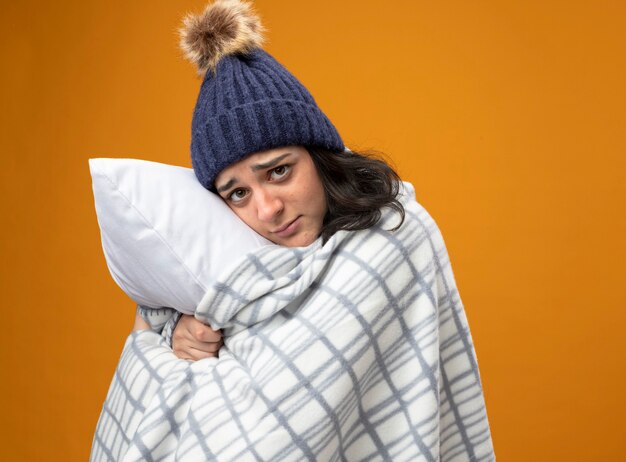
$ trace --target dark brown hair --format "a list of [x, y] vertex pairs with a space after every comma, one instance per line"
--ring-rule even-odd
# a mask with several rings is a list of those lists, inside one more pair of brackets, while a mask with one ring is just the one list
[[381, 208], [388, 207], [400, 214], [401, 220], [391, 231], [398, 229], [404, 221], [405, 215], [404, 208], [397, 198], [400, 179], [395, 170], [384, 161], [379, 153], [371, 151], [365, 152], [354, 152], [350, 151], [336, 152], [321, 147], [305, 146], [315, 165], [325, 190], [328, 209], [321, 233], [324, 243], [338, 230], [361, 230], [374, 226], [381, 219]]

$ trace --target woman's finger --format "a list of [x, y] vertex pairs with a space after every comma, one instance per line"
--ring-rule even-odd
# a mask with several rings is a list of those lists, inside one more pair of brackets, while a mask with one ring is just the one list
[[184, 359], [198, 360], [210, 357], [217, 357], [220, 349], [223, 345], [223, 342], [214, 342], [210, 343], [200, 342], [180, 341], [173, 350], [174, 354], [179, 358]]
[[222, 337], [221, 331], [214, 331], [211, 327], [204, 324], [198, 321], [199, 325], [194, 325], [192, 332], [193, 337], [196, 341], [203, 342], [219, 342]]
[[190, 348], [205, 352], [212, 353], [216, 353], [223, 344], [222, 340], [215, 342], [205, 342], [191, 341], [189, 344]]
[[188, 332], [188, 336], [200, 342], [217, 342], [222, 338], [222, 334], [220, 330], [214, 330], [209, 326], [205, 324], [201, 321], [190, 315], [183, 315], [179, 321], [179, 324]]
[[208, 358], [213, 357], [217, 357], [218, 355], [218, 348], [214, 351], [206, 351], [194, 349], [192, 348], [190, 355], [196, 360]]

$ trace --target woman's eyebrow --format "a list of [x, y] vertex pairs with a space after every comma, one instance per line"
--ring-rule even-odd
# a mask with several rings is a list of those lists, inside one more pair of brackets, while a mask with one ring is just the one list
[[217, 187], [217, 192], [220, 193], [225, 191], [232, 187], [237, 181], [237, 179], [235, 178], [231, 178], [230, 180], [223, 185], [218, 188]]
[[281, 155], [265, 163], [257, 164], [251, 166], [251, 170], [253, 171], [257, 171], [272, 167], [276, 165], [280, 162], [285, 158], [291, 155], [290, 151]]

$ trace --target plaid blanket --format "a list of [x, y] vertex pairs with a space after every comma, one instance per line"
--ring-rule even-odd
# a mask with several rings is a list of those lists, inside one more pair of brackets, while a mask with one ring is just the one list
[[164, 337], [152, 331], [133, 332], [128, 338], [102, 411], [93, 440], [91, 460], [139, 461], [166, 460], [273, 461], [354, 461], [377, 460], [404, 461], [495, 461], [476, 358], [464, 311], [441, 232], [426, 210], [415, 201], [413, 188], [405, 183], [402, 199], [407, 214], [404, 224], [395, 232], [386, 231], [397, 223], [398, 214], [385, 209], [379, 225], [360, 232], [339, 231], [322, 247], [320, 239], [307, 248], [263, 247], [227, 270], [204, 296], [195, 316], [224, 332], [225, 344], [217, 357], [191, 362], [176, 358]]

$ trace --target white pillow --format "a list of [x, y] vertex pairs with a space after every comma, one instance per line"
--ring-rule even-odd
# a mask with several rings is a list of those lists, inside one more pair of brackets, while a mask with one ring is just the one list
[[223, 270], [247, 253], [271, 242], [257, 234], [237, 217], [217, 195], [205, 189], [197, 180], [192, 169], [142, 160], [98, 158], [89, 160], [96, 209], [105, 258], [113, 279], [132, 300], [141, 305], [151, 307], [171, 307], [191, 315], [203, 296], [209, 283]]

